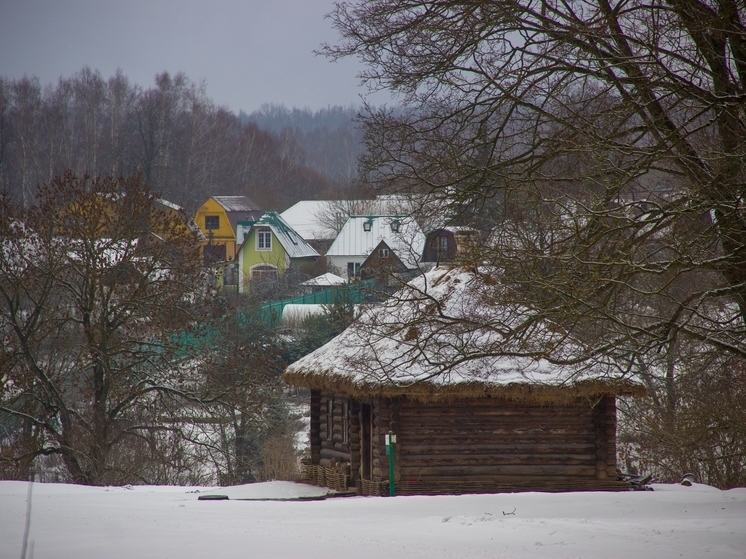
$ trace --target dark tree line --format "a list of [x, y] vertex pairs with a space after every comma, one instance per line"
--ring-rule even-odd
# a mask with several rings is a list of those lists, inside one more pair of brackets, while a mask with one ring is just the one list
[[[258, 124], [216, 105], [207, 96], [203, 85], [192, 82], [183, 74], [158, 74], [152, 87], [145, 89], [133, 84], [120, 72], [106, 80], [99, 72], [85, 68], [76, 74], [45, 87], [34, 77], [12, 80], [0, 77], [0, 190], [26, 206], [32, 203], [38, 185], [46, 183], [68, 170], [94, 176], [129, 176], [139, 171], [147, 184], [165, 198], [192, 211], [211, 195], [247, 195], [266, 209], [282, 210], [299, 200], [335, 196], [336, 190], [355, 176], [355, 149], [359, 149], [359, 140], [345, 127], [301, 133], [299, 129], [286, 127], [276, 132], [265, 130], [265, 120]], [[341, 149], [328, 146], [338, 141], [347, 145]], [[341, 110], [345, 119], [351, 111]]]

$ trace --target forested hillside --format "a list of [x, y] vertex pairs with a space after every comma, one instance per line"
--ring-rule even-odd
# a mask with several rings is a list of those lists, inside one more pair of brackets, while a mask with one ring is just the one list
[[355, 176], [361, 141], [352, 121], [356, 109], [333, 107], [317, 113], [273, 107], [250, 116], [237, 115], [215, 104], [206, 94], [204, 84], [196, 83], [183, 74], [158, 74], [152, 87], [143, 88], [130, 82], [122, 72], [108, 78], [86, 67], [73, 76], [62, 78], [54, 85], [43, 85], [35, 76], [12, 80], [0, 77], [0, 189], [15, 200], [30, 203], [39, 184], [44, 184], [69, 169], [79, 174], [127, 176], [140, 171], [146, 183], [165, 198], [185, 207], [190, 212], [211, 195], [248, 195], [265, 209], [282, 210], [301, 199], [329, 198], [346, 189]]
[[358, 174], [358, 159], [363, 152], [362, 126], [357, 117], [359, 109], [353, 106], [345, 107], [335, 106], [313, 112], [309, 109], [288, 108], [283, 105], [268, 104], [250, 115], [240, 114], [242, 122], [251, 123], [289, 140], [293, 144], [301, 147], [299, 154], [303, 157], [299, 162], [342, 185], [351, 185]]

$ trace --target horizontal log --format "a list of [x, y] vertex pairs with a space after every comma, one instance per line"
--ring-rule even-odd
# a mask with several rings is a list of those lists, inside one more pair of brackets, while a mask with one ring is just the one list
[[572, 455], [556, 454], [550, 455], [516, 454], [514, 455], [496, 455], [468, 456], [453, 455], [433, 457], [411, 457], [400, 455], [400, 461], [403, 468], [435, 468], [461, 466], [473, 467], [482, 466], [497, 468], [514, 465], [523, 466], [582, 466], [597, 469], [598, 462], [595, 455]]
[[[595, 453], [597, 446], [592, 440], [579, 438], [572, 440], [567, 440], [560, 437], [550, 438], [546, 437], [538, 438], [522, 437], [518, 438], [505, 436], [466, 440], [458, 438], [433, 440], [429, 439], [416, 439], [399, 436], [397, 446], [402, 451], [417, 453], [424, 452], [447, 452], [452, 451], [477, 452], [487, 449], [503, 450], [507, 451], [529, 447], [580, 449], [592, 449]], [[609, 447], [601, 447], [606, 451]]]
[[435, 484], [442, 483], [508, 483], [516, 485], [550, 483], [556, 484], [585, 483], [590, 483], [597, 479], [593, 476], [561, 475], [549, 475], [533, 476], [527, 475], [479, 474], [477, 475], [471, 475], [466, 478], [464, 476], [442, 475], [421, 476], [413, 475], [402, 475], [401, 479], [403, 483], [431, 483]]
[[467, 432], [473, 430], [480, 430], [499, 429], [520, 432], [537, 432], [559, 430], [572, 431], [574, 430], [597, 435], [600, 430], [589, 421], [559, 420], [538, 419], [530, 421], [485, 421], [472, 418], [456, 419], [445, 419], [441, 418], [428, 421], [400, 421], [396, 428], [398, 432], [412, 432], [437, 430], [459, 432]]
[[[397, 445], [396, 450], [397, 454], [411, 459], [423, 458], [438, 459], [450, 456], [462, 456], [473, 459], [482, 456], [494, 456], [499, 457], [504, 456], [527, 455], [552, 456], [560, 455], [575, 456], [591, 456], [597, 459], [598, 455], [592, 445], [554, 445], [550, 446], [538, 445], [482, 445], [478, 448], [452, 445], [447, 448], [435, 447], [406, 447]], [[608, 455], [603, 453], [604, 458]]]
[[325, 448], [320, 449], [320, 455], [322, 459], [335, 459], [342, 462], [350, 462], [350, 457], [349, 453]]
[[522, 409], [506, 408], [474, 408], [459, 410], [447, 407], [432, 407], [419, 410], [405, 410], [397, 416], [404, 419], [415, 419], [421, 417], [447, 417], [451, 418], [466, 417], [493, 417], [507, 420], [514, 419], [532, 419], [540, 417], [565, 418], [569, 419], [577, 417], [604, 422], [614, 416], [595, 413], [590, 410], [567, 410], [557, 411], [545, 408]]
[[490, 435], [519, 435], [532, 436], [551, 435], [574, 436], [584, 436], [592, 441], [596, 439], [594, 430], [590, 427], [576, 427], [548, 426], [541, 428], [485, 426], [487, 425], [468, 427], [454, 425], [446, 429], [442, 426], [424, 426], [420, 427], [409, 425], [401, 425], [396, 434], [404, 437], [408, 436], [415, 437], [430, 437], [444, 439], [459, 437], [472, 437]]
[[436, 408], [402, 409], [399, 414], [400, 419], [409, 419], [439, 417], [452, 417], [456, 418], [475, 417], [526, 418], [544, 417], [557, 418], [565, 418], [580, 417], [589, 419], [593, 417], [607, 417], [595, 415], [591, 409], [569, 408], [561, 409], [539, 408], [480, 407], [475, 406], [456, 409], [446, 407]]
[[515, 465], [493, 466], [455, 466], [421, 467], [410, 468], [403, 464], [400, 469], [402, 477], [414, 477], [442, 475], [470, 477], [472, 475], [491, 475], [536, 476], [554, 475], [567, 476], [581, 476], [596, 477], [596, 467], [552, 465]]
[[552, 492], [575, 491], [624, 491], [628, 489], [627, 483], [612, 480], [580, 479], [573, 479], [566, 481], [547, 480], [546, 478], [538, 479], [516, 479], [494, 482], [487, 481], [481, 482], [467, 482], [457, 480], [438, 482], [399, 482], [396, 491], [398, 495], [428, 495], [482, 493], [494, 493], [524, 491], [541, 491]]
[[605, 424], [605, 422], [594, 421], [595, 417], [590, 414], [559, 415], [555, 416], [543, 414], [478, 414], [474, 413], [464, 414], [450, 414], [435, 412], [426, 414], [406, 415], [400, 416], [399, 420], [403, 422], [424, 422], [436, 420], [451, 421], [489, 422], [502, 423], [538, 422], [541, 421], [559, 421], [575, 423], [579, 422], [583, 422], [591, 424]]
[[466, 397], [447, 401], [423, 402], [418, 400], [404, 399], [399, 401], [398, 405], [402, 410], [413, 407], [447, 407], [452, 408], [465, 407], [467, 408], [473, 405], [497, 406], [501, 406], [523, 408], [532, 408], [555, 409], [582, 407], [591, 407], [587, 400], [579, 398], [575, 400], [564, 403], [549, 403], [543, 404], [517, 400], [513, 401], [491, 398], [478, 398]]
[[571, 444], [591, 444], [596, 445], [596, 438], [587, 433], [531, 433], [499, 432], [472, 432], [465, 433], [441, 432], [424, 433], [398, 432], [398, 441], [402, 444], [413, 445], [417, 444], [430, 445], [459, 444], [515, 444], [530, 444], [535, 443], [560, 444], [564, 442]]

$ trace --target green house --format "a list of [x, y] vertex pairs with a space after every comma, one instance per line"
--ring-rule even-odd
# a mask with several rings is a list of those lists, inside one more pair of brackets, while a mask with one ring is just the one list
[[254, 222], [238, 222], [238, 238], [242, 242], [237, 252], [239, 292], [245, 292], [251, 282], [277, 279], [291, 269], [299, 269], [314, 262], [321, 255], [275, 212], [267, 212]]

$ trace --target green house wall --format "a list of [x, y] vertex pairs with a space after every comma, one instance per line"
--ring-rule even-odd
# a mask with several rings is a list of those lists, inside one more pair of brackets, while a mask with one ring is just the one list
[[276, 267], [279, 275], [282, 275], [288, 267], [290, 263], [286, 252], [274, 234], [272, 234], [272, 246], [271, 250], [257, 250], [257, 229], [252, 228], [240, 251], [239, 256], [241, 262], [242, 276], [240, 280], [244, 286], [250, 280], [251, 268], [257, 265], [271, 265]]

